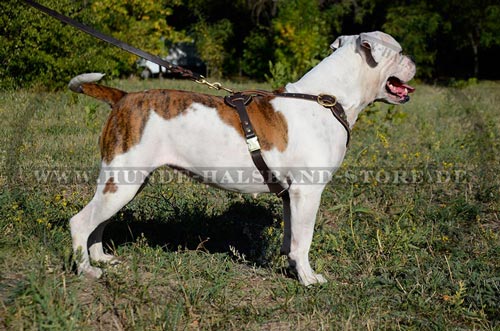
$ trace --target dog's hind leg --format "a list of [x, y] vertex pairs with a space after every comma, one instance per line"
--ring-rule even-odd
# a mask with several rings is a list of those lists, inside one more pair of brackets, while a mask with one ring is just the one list
[[[109, 222], [109, 220], [100, 224], [90, 235], [88, 244], [89, 248], [90, 258], [92, 261], [101, 262], [112, 264], [116, 264], [120, 262], [114, 255], [104, 253], [102, 241], [104, 229]], [[149, 177], [146, 177], [139, 189], [136, 193], [136, 195], [140, 193], [147, 183]], [[138, 182], [142, 181], [141, 177]], [[143, 173], [141, 176], [145, 176]]]
[[290, 267], [295, 267], [300, 282], [306, 286], [315, 283], [323, 283], [327, 280], [320, 274], [316, 274], [310, 265], [308, 256], [310, 247], [312, 242], [314, 228], [317, 211], [319, 207], [321, 197], [322, 189], [317, 187], [312, 188], [302, 187], [294, 190], [292, 186], [290, 190], [290, 213], [291, 217], [290, 222], [290, 250], [288, 254]]
[[135, 174], [134, 181], [130, 182], [123, 179], [131, 177], [127, 174], [127, 170], [119, 171], [118, 176], [120, 180], [114, 179], [117, 174], [111, 175], [101, 169], [100, 182], [97, 187], [96, 193], [90, 203], [86, 206], [70, 220], [70, 225], [73, 244], [73, 248], [78, 268], [78, 272], [97, 278], [101, 276], [102, 272], [99, 268], [93, 267], [90, 263], [89, 250], [93, 260], [104, 261], [110, 261], [113, 257], [104, 253], [102, 247], [102, 234], [106, 221], [110, 218], [124, 206], [133, 199], [148, 174], [139, 177]]

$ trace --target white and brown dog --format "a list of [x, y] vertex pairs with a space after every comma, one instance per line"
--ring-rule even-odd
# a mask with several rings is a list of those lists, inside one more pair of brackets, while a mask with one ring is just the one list
[[[107, 102], [112, 106], [112, 110], [100, 138], [102, 168], [95, 196], [70, 222], [74, 253], [78, 258], [78, 271], [93, 277], [100, 277], [103, 271], [91, 265], [90, 260], [112, 262], [114, 257], [104, 253], [102, 242], [103, 229], [108, 219], [134, 198], [150, 171], [163, 165], [184, 169], [202, 178], [209, 168], [255, 169], [235, 110], [225, 104], [222, 98], [210, 95], [174, 90], [153, 90], [131, 93], [95, 84], [103, 75], [94, 73], [77, 76], [70, 81], [69, 88]], [[334, 95], [345, 110], [349, 126], [353, 126], [360, 112], [368, 105], [377, 100], [398, 104], [408, 101], [408, 95], [414, 89], [405, 83], [413, 78], [416, 69], [413, 61], [401, 53], [401, 46], [389, 35], [378, 31], [356, 35], [339, 37], [331, 46], [335, 51], [321, 62], [298, 81], [286, 85], [285, 92]], [[315, 168], [335, 170], [341, 165], [346, 151], [347, 132], [338, 120], [320, 104], [305, 100], [276, 97], [272, 98], [256, 98], [247, 109], [261, 146], [263, 156], [270, 169], [280, 169], [283, 174], [298, 168], [304, 169]], [[279, 181], [289, 188], [289, 200], [284, 200], [284, 217], [285, 225], [282, 249], [296, 269], [300, 282], [306, 285], [326, 281], [323, 276], [314, 272], [310, 265], [308, 254], [312, 240], [316, 215], [326, 181], [300, 185], [283, 176], [277, 175]], [[227, 189], [244, 193], [270, 192], [264, 181], [222, 182], [217, 185]], [[134, 175], [134, 181], [122, 181], [129, 171], [142, 168], [141, 176]]]

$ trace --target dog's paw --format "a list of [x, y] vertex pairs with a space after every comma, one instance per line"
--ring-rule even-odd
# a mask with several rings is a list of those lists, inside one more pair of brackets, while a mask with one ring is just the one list
[[314, 278], [315, 277], [317, 281], [316, 283], [326, 283], [327, 281], [327, 279], [321, 274], [314, 274]]
[[116, 256], [109, 254], [104, 254], [104, 253], [97, 256], [93, 257], [92, 256], [92, 260], [96, 262], [103, 263], [111, 265], [115, 265], [121, 263], [121, 262]]
[[100, 268], [95, 267], [91, 266], [87, 266], [87, 267], [79, 269], [78, 274], [80, 274], [88, 278], [97, 279], [98, 279], [102, 276], [103, 272]]
[[299, 275], [299, 280], [302, 285], [307, 286], [314, 284], [320, 284], [325, 283], [327, 282], [326, 278], [322, 275], [320, 274], [312, 273], [308, 275]]

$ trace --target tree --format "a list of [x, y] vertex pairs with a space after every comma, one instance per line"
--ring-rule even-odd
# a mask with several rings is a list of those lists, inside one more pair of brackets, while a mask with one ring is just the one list
[[[21, 5], [18, 1], [10, 0], [0, 3], [0, 58], [2, 62], [0, 68], [0, 88], [9, 88], [36, 85], [45, 88], [65, 86], [73, 75], [80, 72], [104, 69], [109, 53], [107, 48], [103, 47], [92, 38], [49, 17], [30, 7]], [[74, 18], [88, 24], [95, 23], [89, 11], [80, 3], [69, 0], [47, 0], [43, 4], [63, 13], [71, 13]]]
[[386, 17], [386, 22], [383, 26], [384, 30], [396, 38], [401, 44], [406, 52], [412, 55], [418, 64], [418, 73], [420, 77], [428, 78], [432, 77], [437, 53], [436, 47], [439, 28], [443, 24], [441, 15], [427, 6], [426, 1], [414, 4], [397, 6], [389, 8]]
[[449, 27], [446, 32], [446, 38], [452, 40], [458, 49], [467, 48], [471, 50], [473, 61], [473, 76], [478, 78], [480, 69], [480, 58], [479, 56], [481, 49], [488, 48], [495, 45], [500, 45], [500, 6], [497, 1], [489, 0], [474, 0], [446, 1], [442, 0], [440, 8], [443, 16]]
[[[457, 65], [458, 61], [449, 56], [469, 48], [472, 70], [467, 73], [471, 76], [478, 77], [480, 73], [480, 55], [481, 49], [486, 49], [500, 44], [500, 6], [494, 0], [463, 0], [457, 1], [439, 0], [432, 2], [424, 1], [408, 4], [404, 1], [395, 2], [387, 9], [386, 22], [382, 27], [401, 41], [404, 49], [414, 56], [418, 64], [419, 76], [425, 78], [432, 78], [436, 72], [436, 62], [450, 63]], [[454, 71], [451, 75], [456, 75], [458, 70]]]
[[222, 68], [225, 60], [229, 53], [226, 47], [225, 43], [232, 34], [232, 25], [230, 21], [226, 19], [224, 19], [212, 24], [208, 24], [203, 18], [198, 23], [194, 25], [193, 32], [194, 39], [197, 47], [198, 53], [207, 66], [207, 75], [218, 77], [222, 76]]
[[[155, 0], [97, 0], [92, 2], [91, 8], [101, 29], [105, 32], [136, 47], [157, 55], [166, 55], [165, 40], [171, 42], [185, 41], [187, 38], [183, 32], [177, 31], [172, 27], [167, 24], [167, 19], [173, 12], [172, 7], [181, 4], [180, 0], [157, 1]], [[119, 57], [122, 62], [122, 66], [128, 67], [132, 67], [136, 60], [136, 56], [122, 52]]]
[[258, 27], [251, 31], [244, 41], [244, 47], [241, 64], [243, 72], [247, 75], [259, 79], [264, 79], [269, 69], [269, 62], [274, 58], [274, 52], [272, 39], [272, 35], [269, 28], [262, 27]]
[[[325, 55], [328, 50], [328, 41], [326, 33], [327, 27], [325, 19], [319, 9], [319, 5], [317, 1], [302, 0], [292, 0], [284, 2], [280, 2], [278, 6], [278, 14], [272, 21], [272, 30], [274, 34], [275, 53], [274, 51], [275, 62], [271, 65], [271, 72], [274, 76], [274, 85], [280, 85], [288, 81], [297, 79], [309, 69], [319, 62], [320, 58]], [[281, 77], [277, 77], [278, 71]]]
[[[0, 68], [0, 88], [11, 88], [37, 85], [49, 89], [65, 86], [71, 77], [81, 72], [98, 71], [117, 76], [128, 74], [134, 71], [136, 57], [83, 33], [72, 27], [67, 26], [48, 16], [30, 7], [21, 5], [15, 0], [0, 1], [0, 57], [2, 61]], [[59, 0], [46, 0], [42, 3], [48, 7], [127, 42], [156, 54], [160, 53], [163, 47], [160, 37], [164, 36], [175, 40], [184, 38], [183, 33], [175, 31], [166, 24], [166, 19], [172, 12], [168, 4], [175, 5], [179, 0], [158, 3], [153, 0], [126, 0], [94, 1], [90, 6], [89, 1]]]
[[[500, 5], [495, 0], [413, 0], [394, 0], [389, 2], [381, 0], [165, 0], [38, 0], [47, 6], [137, 47], [158, 55], [165, 54], [169, 45], [180, 41], [195, 40], [198, 51], [207, 64], [211, 75], [243, 73], [253, 78], [269, 77], [273, 84], [280, 85], [298, 78], [328, 53], [328, 43], [340, 34], [351, 34], [378, 29], [390, 33], [401, 43], [405, 51], [416, 58], [419, 78], [431, 79], [440, 76], [484, 75], [483, 61], [491, 61], [488, 72], [490, 77], [500, 74], [495, 64], [500, 44]], [[114, 76], [124, 76], [134, 72], [136, 57], [67, 26], [31, 8], [21, 5], [18, 0], [2, 0], [0, 4], [0, 88], [11, 88], [37, 85], [51, 88], [64, 86], [73, 75], [87, 71], [101, 71]]]

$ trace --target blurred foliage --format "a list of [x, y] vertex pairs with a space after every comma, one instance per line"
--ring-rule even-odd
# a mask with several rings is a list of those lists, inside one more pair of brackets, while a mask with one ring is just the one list
[[[432, 67], [435, 61], [436, 55], [436, 50], [431, 43], [426, 41], [433, 40], [442, 22], [440, 15], [427, 7], [425, 3], [420, 3], [415, 5], [405, 6], [399, 6], [388, 9], [387, 20], [383, 27], [384, 31], [396, 37], [404, 46], [405, 51], [410, 51], [413, 57], [418, 60], [420, 77], [429, 78], [432, 76]], [[419, 31], [419, 33], [412, 33], [412, 31]]]
[[[123, 76], [134, 72], [136, 58], [117, 48], [109, 45], [71, 27], [66, 26], [54, 19], [14, 0], [0, 2], [0, 58], [2, 62], [0, 69], [0, 89], [35, 86], [41, 89], [51, 89], [63, 87], [76, 74], [84, 72], [99, 71], [114, 76]], [[173, 12], [164, 3], [160, 4], [153, 0], [143, 1], [98, 1], [44, 0], [41, 4], [122, 40], [154, 53], [159, 53], [161, 49], [160, 36], [176, 40], [185, 39], [183, 33], [175, 31], [166, 24], [165, 18]]]
[[286, 2], [281, 6], [277, 16], [272, 23], [272, 29], [274, 37], [275, 53], [275, 58], [274, 65], [271, 66], [271, 74], [274, 67], [278, 64], [286, 71], [285, 80], [276, 82], [279, 86], [286, 83], [290, 80], [296, 80], [308, 70], [318, 63], [322, 56], [326, 55], [328, 41], [327, 36], [324, 32], [327, 28], [326, 21], [322, 16], [317, 3], [307, 0], [291, 0]]
[[[0, 3], [0, 56], [2, 63], [0, 70], [0, 87], [4, 88], [34, 85], [50, 88], [57, 87], [68, 82], [72, 74], [77, 71], [104, 70], [111, 65], [110, 57], [114, 50], [110, 49], [88, 36], [73, 29], [66, 27], [57, 21], [21, 5], [17, 1], [9, 0]], [[72, 16], [76, 19], [91, 25], [95, 24], [95, 19], [88, 10], [82, 10], [81, 5], [69, 0], [49, 0], [44, 3], [53, 9]]]
[[250, 34], [245, 38], [244, 43], [245, 47], [242, 56], [242, 69], [244, 73], [258, 79], [263, 79], [268, 71], [268, 62], [261, 59], [273, 59], [273, 52], [271, 36], [268, 30], [263, 28], [259, 28], [250, 32]]
[[[91, 9], [94, 16], [103, 32], [110, 34], [114, 37], [156, 55], [165, 55], [167, 51], [164, 40], [175, 41], [181, 41], [187, 39], [182, 32], [175, 31], [174, 28], [168, 25], [166, 20], [173, 12], [171, 5], [177, 5], [182, 1], [178, 0], [172, 0], [159, 2], [154, 0], [97, 0], [92, 2]], [[114, 69], [113, 75], [117, 76], [124, 71], [130, 71], [138, 57], [125, 52], [120, 53], [120, 66]]]
[[[400, 41], [404, 49], [414, 56], [419, 66], [419, 77], [429, 79], [439, 74], [437, 58], [441, 58], [441, 62], [447, 62], [454, 66], [464, 66], [455, 58], [459, 52], [469, 58], [469, 67], [467, 76], [478, 77], [480, 59], [479, 55], [480, 51], [500, 45], [500, 5], [496, 2], [491, 0], [471, 1], [473, 0], [453, 1], [440, 0], [432, 2], [424, 1], [416, 1], [409, 4], [405, 1], [395, 2], [393, 6], [388, 8], [386, 19], [383, 29]], [[457, 71], [462, 71], [459, 67]]]
[[[39, 0], [42, 4], [153, 54], [166, 55], [170, 44], [183, 41], [193, 41], [213, 76], [244, 76], [254, 79], [266, 79], [276, 86], [298, 78], [328, 53], [328, 44], [340, 35], [357, 34], [364, 31], [383, 30], [393, 35], [402, 45], [406, 53], [412, 55], [417, 63], [417, 78], [428, 80], [481, 78], [498, 79], [500, 72], [496, 63], [500, 50], [500, 5], [492, 0], [433, 1], [331, 0], [261, 0], [257, 1], [201, 0], [171, 0], [158, 2], [153, 0]], [[73, 76], [81, 72], [100, 71], [112, 76], [127, 76], [135, 72], [135, 57], [84, 34], [14, 0], [0, 2], [0, 60], [0, 88], [35, 87], [50, 89], [62, 87]]]
[[222, 77], [222, 68], [225, 60], [229, 54], [228, 48], [226, 47], [225, 43], [232, 34], [232, 25], [230, 21], [226, 19], [223, 19], [212, 24], [208, 23], [203, 19], [193, 26], [193, 35], [197, 46], [198, 52], [201, 58], [207, 65], [207, 71], [209, 76]]

